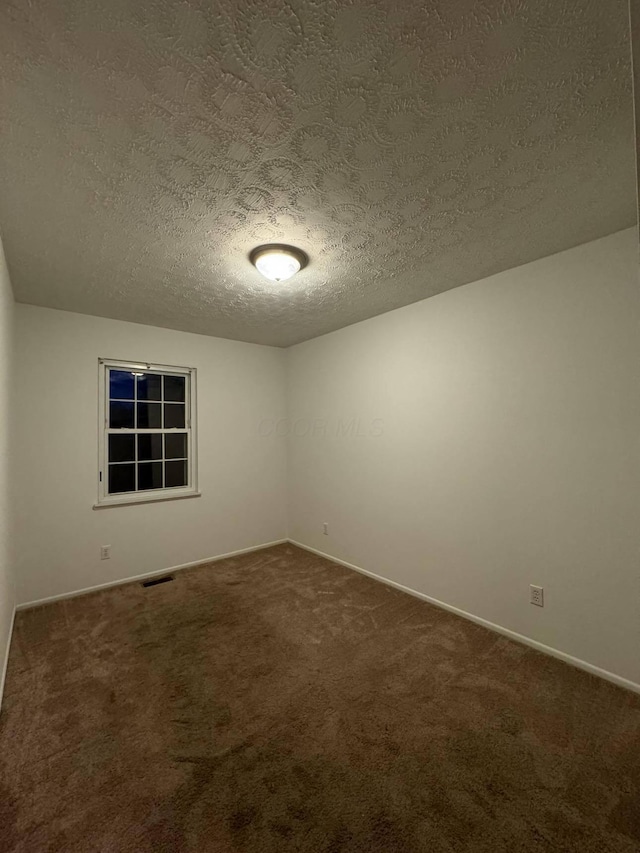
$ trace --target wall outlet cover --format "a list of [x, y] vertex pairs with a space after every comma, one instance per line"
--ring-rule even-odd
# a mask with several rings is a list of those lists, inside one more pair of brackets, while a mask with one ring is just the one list
[[530, 603], [537, 606], [544, 607], [544, 592], [542, 586], [530, 585]]

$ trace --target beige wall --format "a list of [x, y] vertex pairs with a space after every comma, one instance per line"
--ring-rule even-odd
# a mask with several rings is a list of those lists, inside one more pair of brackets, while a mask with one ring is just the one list
[[1, 242], [0, 243], [0, 699], [1, 701], [6, 662], [15, 603], [15, 594], [13, 577], [12, 520], [12, 505], [14, 493], [10, 485], [10, 454], [11, 395], [13, 362], [13, 348], [14, 300]]
[[[451, 291], [295, 347], [288, 351], [289, 426], [289, 491], [289, 530], [293, 539], [399, 583], [487, 621], [640, 684], [640, 594], [638, 560], [640, 541], [640, 290], [638, 286], [636, 231], [632, 229]], [[529, 604], [529, 584], [543, 585], [547, 603], [542, 610]]]
[[[285, 448], [284, 438], [260, 435], [259, 422], [282, 417], [284, 410], [284, 352], [277, 349], [23, 305], [17, 305], [18, 433], [15, 446], [19, 468], [19, 559], [17, 567], [18, 600], [23, 603], [86, 588], [278, 540], [286, 537]], [[97, 497], [97, 406], [99, 357], [196, 367], [198, 371], [199, 485], [203, 497], [141, 505], [92, 509]], [[112, 559], [100, 561], [100, 545], [112, 545]]]

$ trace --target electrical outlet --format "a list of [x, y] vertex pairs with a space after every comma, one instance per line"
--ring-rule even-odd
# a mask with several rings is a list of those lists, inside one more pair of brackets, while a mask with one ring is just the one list
[[101, 546], [100, 553], [100, 559], [105, 560], [110, 559], [111, 555], [111, 545], [105, 545]]
[[540, 586], [530, 585], [530, 603], [537, 606], [544, 607], [544, 601], [543, 588]]
[[323, 523], [323, 533], [324, 535], [328, 535], [328, 523], [324, 522], [326, 523]]

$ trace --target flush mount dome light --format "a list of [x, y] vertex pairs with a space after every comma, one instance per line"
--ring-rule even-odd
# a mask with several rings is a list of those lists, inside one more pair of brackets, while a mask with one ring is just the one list
[[292, 246], [281, 244], [267, 244], [259, 246], [252, 250], [249, 256], [250, 261], [264, 277], [272, 281], [283, 281], [290, 278], [307, 265], [309, 257], [301, 250]]

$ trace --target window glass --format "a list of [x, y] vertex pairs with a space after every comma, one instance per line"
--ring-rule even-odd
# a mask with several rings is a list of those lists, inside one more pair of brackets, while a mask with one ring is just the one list
[[163, 474], [161, 462], [142, 462], [138, 464], [138, 489], [143, 491], [146, 490], [163, 488]]
[[167, 487], [175, 487], [184, 486], [187, 481], [187, 465], [186, 461], [167, 461], [165, 464], [165, 479]]
[[130, 493], [139, 494], [142, 500], [145, 492], [180, 489], [194, 485], [190, 480], [194, 470], [193, 461], [190, 457], [191, 429], [190, 416], [187, 409], [192, 403], [191, 373], [188, 369], [172, 368], [165, 375], [158, 367], [146, 369], [134, 364], [129, 369], [105, 363], [102, 385], [106, 422], [104, 426], [104, 468], [106, 476], [100, 478], [102, 500], [109, 496]]
[[137, 400], [162, 401], [162, 376], [157, 374], [144, 374], [137, 377]]
[[137, 405], [137, 429], [162, 429], [162, 403], [139, 403]]
[[183, 459], [187, 457], [187, 433], [168, 433], [164, 435], [165, 443], [165, 459]]
[[134, 428], [134, 403], [130, 402], [110, 401], [110, 427], [113, 429], [123, 429]]
[[135, 464], [109, 464], [109, 493], [115, 493], [135, 491]]
[[131, 372], [115, 370], [110, 370], [110, 382], [109, 395], [110, 399], [119, 399], [134, 400], [134, 377]]
[[142, 433], [137, 435], [138, 447], [138, 460], [151, 460], [162, 459], [162, 444], [163, 438], [162, 434], [146, 434]]
[[133, 461], [135, 460], [135, 436], [131, 434], [117, 435], [119, 434], [109, 434], [109, 460], [111, 463]]
[[164, 376], [164, 401], [185, 402], [185, 377], [181, 376], [168, 376]]
[[164, 425], [165, 429], [175, 428], [184, 429], [185, 425], [185, 407], [183, 404], [169, 403], [165, 403], [164, 408]]

